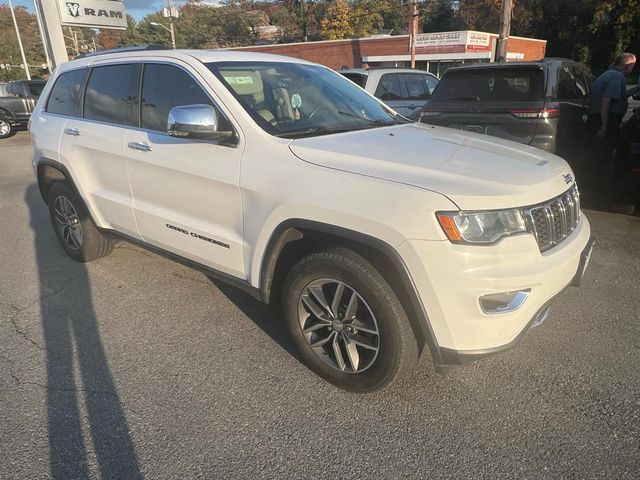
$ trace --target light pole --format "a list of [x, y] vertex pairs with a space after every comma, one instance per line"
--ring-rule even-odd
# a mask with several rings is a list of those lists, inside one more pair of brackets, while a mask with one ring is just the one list
[[27, 78], [27, 80], [31, 80], [31, 77], [24, 50], [19, 30], [11, 0], [9, 0], [9, 4], [15, 28], [23, 63], [25, 71]]
[[163, 24], [156, 22], [150, 22], [150, 25], [155, 26], [159, 26], [166, 30], [170, 33], [171, 37], [171, 43], [172, 49], [176, 49], [175, 36], [173, 24], [173, 22], [170, 22], [170, 26], [169, 28], [167, 27]]

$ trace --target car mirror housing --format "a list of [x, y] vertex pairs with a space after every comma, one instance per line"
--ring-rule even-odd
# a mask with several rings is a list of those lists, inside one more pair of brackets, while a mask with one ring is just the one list
[[177, 106], [171, 109], [168, 115], [167, 126], [167, 132], [170, 136], [203, 140], [229, 140], [233, 135], [233, 131], [220, 131], [218, 115], [216, 111], [212, 106], [204, 104]]

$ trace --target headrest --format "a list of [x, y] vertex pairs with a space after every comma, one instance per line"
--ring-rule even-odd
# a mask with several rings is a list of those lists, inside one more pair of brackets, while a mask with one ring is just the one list
[[251, 71], [220, 71], [225, 80], [238, 95], [252, 95], [263, 91], [263, 84], [259, 72]]

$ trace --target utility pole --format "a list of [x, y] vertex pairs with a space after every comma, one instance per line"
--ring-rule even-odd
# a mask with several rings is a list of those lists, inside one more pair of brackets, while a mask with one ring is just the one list
[[513, 0], [502, 0], [499, 36], [497, 44], [496, 61], [499, 62], [505, 62], [507, 55], [507, 44], [510, 33], [511, 22], [512, 14]]
[[411, 53], [410, 68], [415, 69], [415, 65], [416, 45], [418, 30], [418, 20], [419, 18], [417, 0], [412, 0], [412, 15], [410, 28], [411, 34], [410, 39], [411, 45]]
[[11, 0], [9, 0], [9, 4], [18, 41], [19, 47], [21, 54], [25, 72], [26, 74], [27, 80], [31, 80], [31, 76], [29, 70], [29, 66], [27, 62], [22, 42], [19, 30]]

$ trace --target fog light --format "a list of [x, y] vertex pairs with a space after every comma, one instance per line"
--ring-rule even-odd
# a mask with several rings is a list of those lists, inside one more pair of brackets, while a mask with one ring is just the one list
[[484, 295], [479, 298], [479, 301], [481, 309], [485, 314], [497, 314], [513, 312], [514, 311], [521, 307], [528, 297], [531, 289], [524, 289], [522, 290]]

